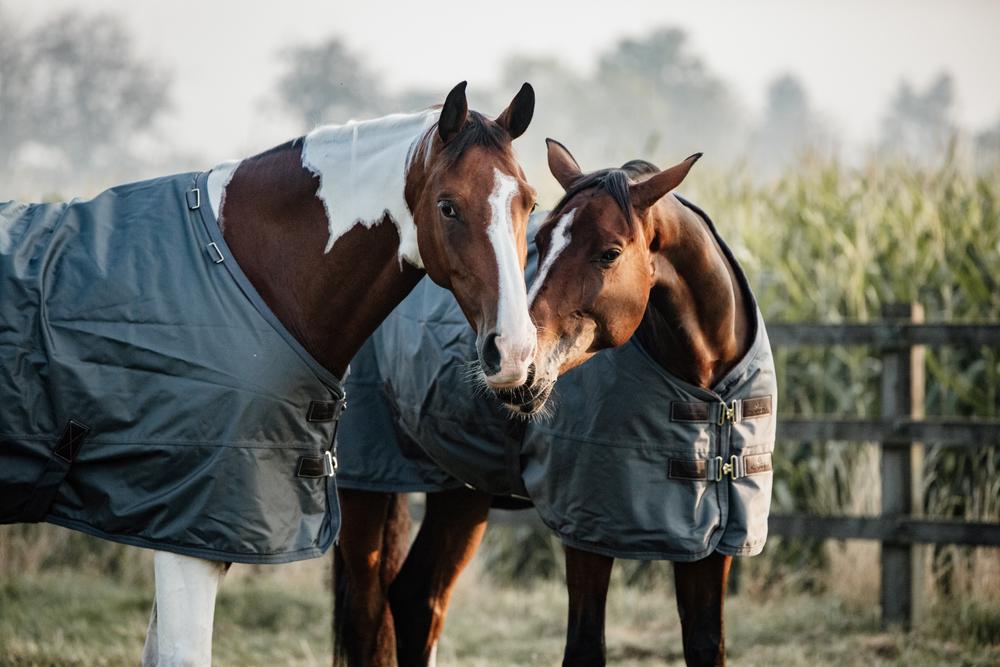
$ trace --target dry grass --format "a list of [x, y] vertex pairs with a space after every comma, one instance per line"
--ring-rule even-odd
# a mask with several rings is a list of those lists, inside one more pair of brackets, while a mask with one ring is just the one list
[[[845, 559], [857, 554], [856, 578], [844, 578], [844, 587], [858, 588], [855, 596], [783, 594], [778, 589], [749, 591], [731, 598], [728, 608], [729, 651], [733, 665], [1000, 665], [1000, 603], [985, 601], [934, 607], [923, 626], [913, 633], [881, 632], [873, 599], [875, 588], [862, 572], [870, 570], [871, 555], [849, 543], [842, 554], [841, 574], [851, 571]], [[140, 654], [153, 591], [151, 582], [130, 573], [128, 582], [116, 575], [100, 574], [89, 568], [73, 571], [59, 567], [27, 574], [0, 573], [0, 665], [134, 665]], [[223, 586], [217, 610], [215, 637], [216, 666], [327, 665], [330, 651], [329, 557], [287, 566], [235, 566]], [[440, 666], [559, 665], [565, 633], [566, 592], [559, 580], [540, 581], [528, 587], [497, 586], [484, 576], [477, 561], [461, 580], [439, 650]], [[616, 575], [609, 598], [607, 639], [610, 665], [682, 665], [679, 628], [673, 596], [667, 581], [668, 565], [660, 563], [646, 586], [624, 586]], [[137, 573], [149, 554], [128, 548], [125, 558], [137, 560], [125, 570]], [[83, 539], [99, 550], [104, 547], [95, 540]]]

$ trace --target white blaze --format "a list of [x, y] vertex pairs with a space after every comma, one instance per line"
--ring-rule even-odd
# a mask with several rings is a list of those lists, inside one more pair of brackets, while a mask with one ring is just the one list
[[424, 137], [439, 115], [438, 109], [412, 114], [396, 114], [373, 120], [360, 122], [353, 121], [341, 126], [323, 126], [306, 135], [302, 151], [302, 165], [320, 178], [320, 185], [317, 195], [324, 204], [329, 225], [329, 236], [324, 252], [329, 252], [341, 237], [357, 224], [370, 228], [380, 223], [387, 214], [397, 229], [400, 241], [398, 256], [418, 268], [423, 268], [417, 242], [416, 227], [404, 197], [405, 177], [414, 146]]
[[497, 343], [501, 354], [502, 374], [507, 375], [511, 362], [526, 373], [526, 360], [534, 349], [535, 332], [529, 316], [523, 272], [519, 259], [514, 231], [511, 208], [512, 199], [518, 190], [518, 184], [515, 178], [494, 168], [494, 187], [488, 199], [492, 215], [487, 230], [497, 260], [499, 284], [496, 330], [498, 337]]
[[549, 251], [538, 271], [533, 282], [528, 298], [528, 303], [532, 305], [547, 276], [547, 275], [558, 256], [569, 246], [571, 238], [571, 226], [576, 208], [562, 215], [557, 223], [552, 235]]

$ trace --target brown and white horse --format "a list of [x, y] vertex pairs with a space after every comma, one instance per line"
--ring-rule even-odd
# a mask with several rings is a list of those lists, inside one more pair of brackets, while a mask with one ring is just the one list
[[[488, 385], [499, 390], [524, 384], [537, 342], [529, 315], [523, 273], [526, 252], [525, 229], [536, 198], [514, 156], [510, 143], [527, 129], [534, 109], [534, 92], [527, 83], [495, 121], [467, 108], [464, 81], [450, 92], [442, 108], [317, 129], [305, 136], [256, 156], [216, 167], [209, 178], [209, 200], [236, 260], [274, 313], [314, 358], [340, 378], [360, 345], [425, 274], [452, 291], [477, 334], [480, 360]], [[155, 557], [156, 596], [144, 653], [143, 664], [206, 665], [211, 662], [211, 638], [215, 596], [228, 564], [157, 551]]]
[[[549, 169], [567, 192], [538, 232], [539, 268], [529, 293], [530, 311], [539, 333], [535, 372], [529, 386], [496, 392], [516, 414], [534, 414], [542, 408], [558, 376], [586, 361], [599, 350], [622, 345], [634, 335], [665, 370], [700, 387], [710, 388], [742, 358], [751, 344], [750, 306], [731, 265], [706, 223], [669, 193], [681, 183], [700, 153], [662, 172], [643, 160], [585, 175], [564, 145], [548, 140]], [[429, 493], [419, 534], [397, 573], [406, 535], [397, 530], [384, 530], [379, 522], [400, 522], [401, 498], [368, 492], [341, 490], [346, 524], [369, 537], [340, 545], [347, 563], [362, 557], [354, 548], [363, 544], [368, 562], [384, 561], [395, 576], [378, 587], [351, 579], [352, 592], [362, 597], [376, 625], [387, 607], [394, 621], [398, 665], [431, 665], [453, 587], [460, 573], [476, 551], [485, 529], [492, 497], [471, 489]], [[677, 603], [681, 618], [685, 659], [689, 665], [724, 665], [723, 605], [731, 557], [715, 554], [697, 562], [674, 562]], [[605, 604], [613, 561], [611, 557], [565, 547], [569, 606], [565, 665], [603, 665]], [[359, 664], [392, 664], [392, 656], [383, 644], [370, 641]], [[379, 627], [358, 630], [360, 636], [375, 637]], [[375, 521], [371, 507], [382, 507]], [[372, 595], [387, 590], [384, 600]]]

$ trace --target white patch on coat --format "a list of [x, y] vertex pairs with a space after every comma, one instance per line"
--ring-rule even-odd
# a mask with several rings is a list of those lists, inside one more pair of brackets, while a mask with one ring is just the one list
[[217, 221], [221, 224], [221, 212], [224, 201], [226, 187], [228, 186], [241, 160], [231, 160], [219, 164], [211, 170], [207, 179], [208, 201], [212, 211], [215, 216]]
[[357, 224], [370, 228], [378, 224], [388, 215], [397, 229], [400, 241], [398, 256], [418, 268], [423, 268], [417, 242], [416, 228], [404, 195], [406, 173], [416, 146], [440, 115], [439, 110], [430, 110], [412, 114], [396, 114], [373, 120], [358, 122], [352, 121], [344, 125], [320, 127], [306, 135], [302, 151], [302, 165], [321, 179], [317, 195], [324, 204], [329, 224], [329, 236], [324, 252], [329, 252], [340, 238]]
[[560, 254], [569, 246], [571, 239], [571, 226], [576, 208], [562, 215], [557, 223], [552, 235], [549, 250], [534, 279], [528, 297], [528, 303], [533, 304], [552, 266]]
[[224, 563], [159, 551], [154, 554], [156, 601], [149, 631], [155, 633], [155, 637], [148, 637], [144, 658], [145, 663], [155, 652], [157, 665], [211, 665], [212, 634], [216, 593], [227, 568]]
[[498, 335], [497, 344], [501, 353], [502, 375], [509, 373], [508, 364], [525, 365], [528, 356], [534, 351], [535, 331], [529, 315], [523, 270], [519, 259], [513, 225], [511, 206], [512, 200], [519, 188], [517, 179], [494, 168], [494, 187], [488, 199], [492, 214], [487, 233], [493, 247], [498, 267], [498, 308], [496, 330]]

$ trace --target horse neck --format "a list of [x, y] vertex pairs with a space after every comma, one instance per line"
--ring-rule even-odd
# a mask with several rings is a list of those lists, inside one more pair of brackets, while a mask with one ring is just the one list
[[[323, 128], [294, 142], [239, 163], [222, 194], [220, 222], [225, 239], [241, 268], [276, 316], [315, 359], [338, 377], [342, 377], [351, 358], [397, 304], [410, 292], [424, 274], [416, 243], [416, 232], [404, 196], [404, 189], [421, 190], [422, 170], [406, 175], [410, 152], [426, 137], [426, 121], [418, 119], [409, 132], [401, 131], [397, 122], [395, 136], [379, 141], [359, 141], [359, 135], [372, 127]], [[388, 157], [391, 164], [377, 164]], [[337, 131], [351, 133], [346, 139]]]
[[644, 318], [636, 334], [647, 351], [668, 371], [697, 386], [712, 388], [743, 357], [750, 345], [748, 302], [732, 265], [705, 221], [696, 213], [669, 194], [650, 212], [654, 225], [666, 241], [663, 248], [653, 257], [654, 281]]

